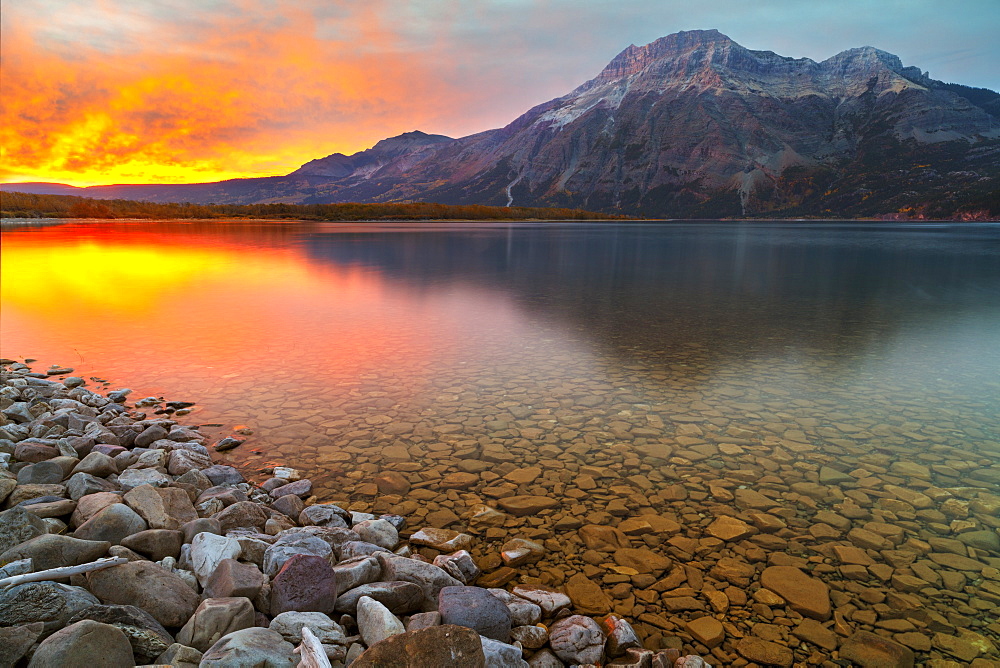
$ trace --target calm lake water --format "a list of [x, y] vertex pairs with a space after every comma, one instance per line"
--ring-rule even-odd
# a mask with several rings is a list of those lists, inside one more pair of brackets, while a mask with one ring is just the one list
[[[670, 547], [709, 559], [723, 548], [703, 527], [747, 485], [775, 500], [787, 527], [774, 535], [799, 547], [845, 539], [836, 522], [811, 535], [822, 508], [902, 528], [906, 537], [922, 540], [996, 529], [1000, 521], [974, 504], [978, 494], [998, 494], [1000, 454], [1000, 225], [853, 223], [550, 224], [85, 223], [3, 232], [1, 354], [61, 364], [145, 395], [198, 402], [187, 421], [253, 428], [249, 442], [223, 457], [251, 471], [277, 463], [295, 466], [314, 479], [317, 495], [364, 509], [405, 511], [432, 524], [462, 527], [469, 508], [520, 493], [559, 498], [561, 508], [506, 524], [548, 544], [561, 571], [531, 570], [530, 575], [548, 583], [588, 566], [561, 544], [577, 517], [586, 523], [614, 523], [628, 514], [654, 513], [679, 520], [701, 546]], [[949, 613], [983, 621], [994, 600], [961, 591], [943, 599]], [[384, 470], [401, 471], [421, 495], [377, 499], [372, 477]], [[615, 603], [622, 612], [657, 612], [656, 604], [634, 598]], [[464, 487], [438, 484], [459, 471], [480, 477]], [[965, 505], [964, 514], [938, 510], [946, 497]], [[996, 559], [988, 536], [973, 555]], [[522, 476], [504, 477], [522, 467], [538, 467]], [[819, 475], [822, 466], [847, 476]]]

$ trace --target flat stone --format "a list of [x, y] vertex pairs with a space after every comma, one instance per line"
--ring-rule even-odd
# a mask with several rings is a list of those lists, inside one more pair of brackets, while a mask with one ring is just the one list
[[124, 633], [116, 627], [91, 620], [82, 620], [53, 633], [37, 647], [28, 668], [46, 668], [53, 666], [71, 668], [89, 666], [130, 666], [134, 664], [132, 648]]
[[572, 602], [574, 608], [580, 613], [590, 615], [599, 615], [608, 614], [612, 608], [611, 601], [601, 587], [581, 573], [576, 573], [568, 579], [565, 585], [566, 592]]
[[271, 583], [270, 615], [274, 616], [287, 611], [332, 613], [335, 607], [337, 595], [336, 575], [326, 558], [313, 555], [296, 554], [286, 561]]
[[532, 495], [521, 495], [498, 499], [498, 505], [507, 512], [518, 517], [536, 514], [545, 510], [557, 507], [561, 504], [557, 499], [549, 497]]
[[737, 489], [733, 492], [735, 499], [735, 503], [737, 507], [746, 510], [768, 510], [773, 508], [780, 507], [780, 503], [754, 490], [748, 489]]
[[861, 630], [854, 633], [841, 644], [840, 651], [841, 658], [855, 663], [862, 668], [913, 668], [915, 660], [914, 653], [908, 648], [885, 637], [866, 631]]
[[32, 559], [33, 571], [37, 571], [66, 566], [73, 566], [96, 560], [106, 554], [112, 543], [105, 541], [93, 541], [55, 534], [46, 534], [34, 538], [9, 549], [0, 555], [0, 564], [5, 564], [22, 559]]
[[577, 531], [579, 536], [587, 548], [602, 552], [613, 552], [619, 549], [631, 547], [631, 542], [622, 531], [614, 527], [590, 524], [582, 527]]
[[74, 537], [86, 540], [97, 541], [106, 541], [112, 544], [119, 544], [124, 538], [147, 529], [147, 524], [134, 510], [122, 503], [116, 503], [104, 508], [76, 529]]
[[809, 576], [796, 567], [790, 566], [772, 566], [765, 569], [761, 575], [761, 585], [781, 596], [793, 610], [804, 616], [821, 621], [830, 620], [831, 608], [829, 589], [825, 583], [818, 579]]
[[428, 668], [432, 666], [461, 666], [465, 668], [486, 668], [485, 657], [480, 636], [473, 629], [452, 625], [440, 625], [394, 635], [367, 650], [351, 663], [351, 668]]
[[357, 603], [356, 610], [356, 617], [360, 635], [365, 644], [370, 647], [394, 635], [405, 633], [405, 628], [401, 621], [382, 604], [367, 596], [361, 596]]
[[192, 615], [199, 602], [199, 597], [181, 577], [155, 563], [146, 561], [135, 561], [124, 564], [87, 573], [88, 588], [105, 604], [135, 605], [151, 614], [159, 623], [168, 628], [180, 628]]
[[294, 653], [294, 645], [285, 641], [279, 633], [268, 628], [250, 627], [226, 635], [219, 639], [202, 657], [200, 668], [232, 668], [236, 666], [259, 666], [267, 668], [293, 668], [299, 664], [299, 657]]
[[343, 561], [333, 566], [336, 577], [339, 592], [346, 592], [360, 585], [366, 584], [377, 581], [381, 574], [381, 566], [375, 557], [368, 555]]
[[134, 534], [123, 539], [120, 544], [154, 561], [159, 561], [168, 556], [178, 557], [184, 541], [184, 536], [182, 532], [163, 529], [149, 529]]
[[71, 624], [86, 619], [114, 626], [123, 632], [131, 645], [136, 662], [145, 663], [153, 662], [173, 643], [173, 639], [163, 626], [156, 621], [150, 614], [137, 607], [129, 605], [96, 605], [86, 608], [74, 615], [67, 623]]
[[710, 616], [703, 616], [690, 621], [685, 624], [685, 628], [689, 634], [701, 643], [710, 649], [715, 647], [722, 643], [726, 636], [725, 630], [721, 622]]
[[120, 488], [116, 485], [107, 480], [85, 473], [75, 473], [66, 483], [66, 491], [71, 499], [78, 502], [82, 497], [95, 493], [116, 491]]
[[255, 626], [255, 613], [253, 605], [250, 600], [244, 597], [231, 597], [229, 598], [208, 598], [202, 601], [191, 617], [177, 635], [177, 642], [202, 651], [206, 651], [224, 636], [237, 631]]
[[21, 507], [40, 518], [60, 518], [68, 516], [76, 510], [77, 503], [69, 499], [64, 499], [53, 497], [41, 497], [47, 501], [41, 501], [35, 500], [27, 502], [22, 502]]
[[501, 557], [505, 565], [511, 567], [515, 567], [530, 563], [538, 562], [546, 553], [546, 549], [542, 544], [522, 538], [514, 538], [504, 543], [501, 547]]
[[472, 548], [473, 542], [473, 536], [448, 529], [429, 527], [424, 527], [410, 536], [409, 540], [410, 544], [427, 546], [445, 552], [452, 552], [460, 550], [468, 550]]
[[358, 601], [364, 595], [385, 605], [393, 614], [404, 615], [421, 609], [423, 604], [423, 591], [416, 583], [397, 581], [395, 582], [374, 582], [360, 585], [339, 595], [333, 611], [343, 614], [354, 614]]
[[645, 573], [658, 576], [668, 569], [673, 563], [670, 559], [647, 548], [620, 548], [614, 552], [613, 558], [619, 566], [635, 569], [639, 573]]
[[535, 466], [519, 468], [505, 474], [504, 479], [516, 485], [529, 484], [537, 479], [542, 473], [542, 468]]
[[792, 634], [798, 638], [822, 648], [831, 651], [836, 649], [838, 645], [838, 637], [835, 632], [813, 619], [805, 618], [792, 630]]
[[393, 471], [385, 471], [376, 476], [373, 481], [376, 485], [380, 494], [394, 494], [404, 496], [410, 491], [411, 484], [408, 479], [400, 473]]
[[454, 472], [447, 475], [438, 483], [438, 487], [445, 489], [467, 489], [479, 483], [480, 477], [474, 473], [464, 472]]
[[532, 585], [518, 585], [513, 588], [512, 593], [539, 606], [544, 616], [550, 617], [560, 610], [569, 607], [572, 603], [570, 597], [562, 592], [548, 587]]
[[82, 610], [101, 603], [95, 596], [83, 588], [45, 581], [27, 583], [0, 590], [0, 627], [25, 625], [41, 621], [44, 625], [43, 635], [47, 635], [67, 625], [69, 619]]
[[440, 589], [438, 600], [438, 608], [444, 624], [454, 624], [475, 629], [480, 635], [506, 643], [510, 641], [511, 614], [506, 605], [497, 598], [485, 590], [477, 587], [461, 586], [450, 586]]
[[974, 559], [951, 553], [931, 553], [926, 556], [936, 564], [957, 570], [980, 572], [986, 567], [986, 564]]
[[754, 534], [756, 530], [748, 524], [739, 519], [727, 516], [719, 516], [706, 528], [706, 532], [710, 535], [721, 540], [728, 541], [737, 541]]
[[794, 657], [791, 649], [777, 643], [769, 641], [753, 636], [746, 636], [737, 642], [735, 648], [738, 653], [747, 660], [768, 666], [778, 666], [786, 668], [792, 666]]
[[579, 615], [573, 615], [559, 620], [552, 625], [549, 636], [549, 644], [556, 656], [563, 661], [569, 664], [600, 664], [603, 655], [605, 639], [600, 626], [592, 618]]

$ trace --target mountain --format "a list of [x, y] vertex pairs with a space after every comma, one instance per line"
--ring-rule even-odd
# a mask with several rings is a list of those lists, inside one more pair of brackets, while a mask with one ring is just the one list
[[349, 156], [335, 154], [309, 162], [287, 176], [179, 186], [104, 186], [82, 189], [86, 196], [217, 203], [387, 201], [413, 200], [443, 203], [574, 207], [655, 217], [940, 215], [973, 217], [1000, 213], [1000, 95], [992, 91], [937, 81], [915, 67], [904, 67], [898, 57], [871, 47], [851, 49], [819, 63], [745, 48], [715, 30], [682, 32], [622, 51], [597, 76], [566, 95], [534, 107], [507, 126], [458, 139], [412, 132], [379, 142], [374, 148]]

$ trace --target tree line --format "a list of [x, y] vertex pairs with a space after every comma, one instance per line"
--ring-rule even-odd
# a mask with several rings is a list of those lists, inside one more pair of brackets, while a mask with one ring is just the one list
[[602, 214], [579, 209], [559, 208], [503, 207], [478, 205], [448, 205], [433, 203], [386, 203], [298, 204], [274, 203], [238, 205], [229, 204], [158, 203], [118, 199], [106, 200], [64, 195], [46, 195], [15, 192], [0, 192], [0, 218], [63, 218], [167, 220], [174, 219], [253, 219], [355, 221], [401, 220], [405, 221], [440, 220], [601, 220], [624, 219], [628, 216]]

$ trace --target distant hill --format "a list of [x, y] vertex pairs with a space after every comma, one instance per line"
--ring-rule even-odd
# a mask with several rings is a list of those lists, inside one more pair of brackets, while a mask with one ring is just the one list
[[[715, 30], [680, 32], [622, 52], [597, 75], [568, 94], [533, 108], [507, 126], [458, 139], [413, 132], [379, 142], [374, 148], [348, 156], [336, 154], [311, 161], [287, 176], [233, 180], [207, 184], [96, 186], [79, 193], [92, 197], [230, 204], [429, 201], [453, 204], [559, 206], [654, 217], [955, 217], [980, 220], [1000, 215], [1000, 93], [937, 81], [917, 68], [904, 66], [898, 57], [872, 47], [850, 49], [821, 62], [746, 49]], [[1, 188], [47, 193], [58, 184], [9, 184]]]

